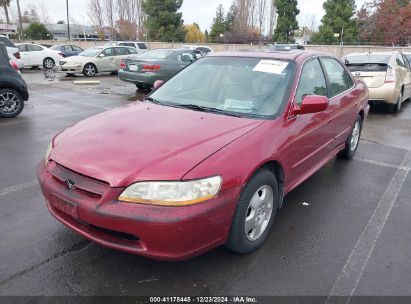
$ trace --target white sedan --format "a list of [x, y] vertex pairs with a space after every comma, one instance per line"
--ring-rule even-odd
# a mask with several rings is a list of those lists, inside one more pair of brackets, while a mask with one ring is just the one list
[[22, 59], [24, 63], [24, 67], [37, 67], [42, 66], [46, 69], [50, 69], [54, 67], [63, 57], [62, 53], [58, 51], [51, 50], [46, 47], [40, 45], [28, 43], [21, 43], [16, 45], [19, 50]]
[[92, 77], [101, 72], [117, 72], [120, 68], [121, 59], [126, 59], [138, 55], [137, 51], [132, 47], [110, 46], [105, 46], [103, 47], [94, 47], [84, 51], [77, 56], [72, 56], [67, 58], [61, 59], [59, 63], [61, 71], [70, 75], [73, 74], [82, 74], [87, 77]]

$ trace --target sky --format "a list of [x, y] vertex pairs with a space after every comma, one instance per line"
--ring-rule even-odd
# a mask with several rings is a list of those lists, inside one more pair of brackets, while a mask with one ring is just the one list
[[[210, 28], [212, 20], [215, 15], [216, 8], [219, 4], [223, 5], [226, 11], [228, 10], [233, 0], [183, 0], [183, 4], [181, 10], [183, 14], [183, 18], [186, 24], [190, 24], [194, 22], [198, 23], [203, 31]], [[31, 4], [37, 5], [39, 7], [44, 7], [52, 22], [56, 22], [59, 20], [66, 20], [66, 12], [65, 5], [66, 1], [62, 0], [20, 0], [20, 4], [22, 12]], [[324, 0], [299, 0], [299, 6], [300, 12], [298, 19], [301, 25], [306, 25], [315, 16], [317, 26], [319, 25], [324, 12], [322, 6]], [[69, 0], [69, 10], [71, 18], [73, 18], [79, 23], [83, 23], [83, 19], [86, 23], [90, 23], [87, 17], [87, 6], [88, 0]], [[16, 1], [12, 0], [11, 7], [12, 13], [16, 13]], [[361, 7], [365, 0], [356, 0], [357, 7]]]

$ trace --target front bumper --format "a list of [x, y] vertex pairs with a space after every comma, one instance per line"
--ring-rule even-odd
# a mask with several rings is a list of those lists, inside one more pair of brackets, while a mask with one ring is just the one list
[[81, 65], [77, 65], [63, 64], [65, 65], [60, 66], [59, 70], [63, 72], [70, 73], [82, 73], [83, 71], [83, 66]]
[[57, 219], [71, 229], [85, 237], [101, 245], [111, 248], [159, 260], [183, 260], [193, 257], [225, 243], [228, 237], [232, 219], [240, 189], [236, 188], [222, 192], [215, 198], [200, 204], [183, 207], [172, 207], [154, 206], [121, 202], [116, 199], [123, 189], [110, 187], [102, 194], [100, 198], [91, 196], [81, 191], [71, 190], [53, 176], [43, 162], [38, 165], [37, 172], [38, 178], [50, 212]]

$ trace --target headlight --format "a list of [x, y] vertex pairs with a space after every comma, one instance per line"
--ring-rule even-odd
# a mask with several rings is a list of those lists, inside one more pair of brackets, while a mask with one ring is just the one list
[[121, 201], [136, 203], [167, 206], [184, 206], [196, 204], [213, 198], [220, 190], [222, 182], [222, 178], [218, 176], [197, 180], [187, 181], [139, 182], [132, 185], [125, 189], [118, 198]]
[[51, 141], [47, 148], [45, 156], [45, 162], [47, 165], [49, 157], [52, 150], [53, 148], [52, 143]]

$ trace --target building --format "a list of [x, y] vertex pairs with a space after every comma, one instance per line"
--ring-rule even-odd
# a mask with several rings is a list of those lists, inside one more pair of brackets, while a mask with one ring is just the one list
[[9, 36], [10, 35], [15, 35], [17, 32], [17, 25], [13, 24], [0, 23], [0, 34], [3, 35]]
[[[74, 24], [70, 24], [70, 32], [71, 40], [78, 41], [78, 40], [87, 41], [92, 41], [101, 40], [96, 30], [95, 26], [84, 25]], [[67, 24], [45, 24], [46, 28], [51, 32], [55, 40], [68, 40], [67, 29]], [[104, 40], [111, 40], [109, 31], [104, 30]]]

